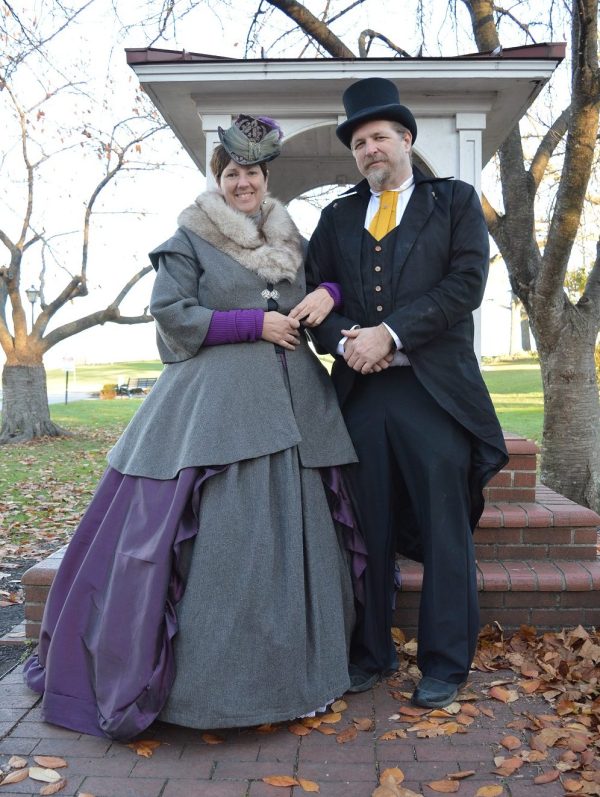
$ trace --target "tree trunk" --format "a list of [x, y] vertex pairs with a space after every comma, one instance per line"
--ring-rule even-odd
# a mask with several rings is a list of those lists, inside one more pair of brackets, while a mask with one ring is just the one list
[[600, 403], [594, 363], [594, 341], [583, 339], [577, 335], [564, 330], [552, 348], [540, 351], [540, 361], [544, 392], [544, 425], [541, 464], [541, 482], [578, 503], [600, 510]]
[[44, 436], [61, 436], [69, 434], [51, 421], [49, 412], [46, 381], [46, 373], [43, 365], [13, 365], [5, 364], [2, 375], [2, 425], [0, 429], [0, 444], [11, 443], [18, 443]]

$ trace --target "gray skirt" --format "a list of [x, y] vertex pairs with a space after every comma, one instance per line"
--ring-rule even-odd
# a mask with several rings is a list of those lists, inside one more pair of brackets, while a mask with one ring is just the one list
[[344, 693], [349, 685], [347, 657], [354, 616], [354, 603], [348, 557], [331, 515], [319, 470], [301, 467], [296, 447], [278, 453], [236, 463], [204, 483], [200, 505], [199, 532], [184, 554], [187, 572], [185, 593], [177, 608], [179, 631], [174, 640], [176, 671], [174, 683], [159, 720], [202, 729], [247, 726], [292, 719], [312, 711]]

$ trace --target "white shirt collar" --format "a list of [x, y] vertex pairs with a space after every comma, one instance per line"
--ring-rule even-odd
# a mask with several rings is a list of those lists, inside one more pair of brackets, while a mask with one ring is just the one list
[[[409, 178], [406, 179], [399, 187], [392, 189], [388, 189], [393, 191], [402, 192], [406, 190], [411, 187], [414, 183], [414, 175], [411, 174]], [[378, 197], [384, 192], [382, 191], [378, 192], [371, 189], [371, 195]]]

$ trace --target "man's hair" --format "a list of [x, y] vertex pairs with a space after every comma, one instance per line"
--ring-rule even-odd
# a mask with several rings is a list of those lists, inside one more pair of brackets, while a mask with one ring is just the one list
[[[223, 146], [220, 144], [215, 147], [211, 157], [210, 167], [217, 183], [220, 183], [221, 175], [232, 159]], [[258, 164], [264, 176], [267, 177], [268, 171], [267, 166], [265, 162], [262, 162]]]
[[392, 122], [392, 128], [401, 135], [403, 135], [408, 132], [411, 137], [411, 150], [412, 148], [412, 135], [408, 129], [401, 124], [397, 122]]
[[[400, 123], [393, 120], [382, 119], [377, 121], [386, 121], [390, 123], [392, 129], [396, 132], [400, 134], [401, 136], [407, 133], [411, 136], [411, 155], [412, 153], [412, 135], [409, 129], [404, 126]], [[353, 150], [352, 141], [354, 135], [353, 131], [351, 139], [350, 149]]]

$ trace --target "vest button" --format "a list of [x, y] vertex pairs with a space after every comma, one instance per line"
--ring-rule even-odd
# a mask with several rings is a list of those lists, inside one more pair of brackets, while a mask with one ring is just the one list
[[375, 252], [380, 252], [382, 251], [382, 247], [379, 245], [375, 246]]
[[379, 285], [375, 286], [375, 292], [380, 292], [382, 289], [383, 288]]
[[377, 272], [380, 272], [381, 270], [381, 266], [375, 266], [374, 270]]
[[383, 310], [383, 307], [380, 305], [377, 305], [376, 309], [379, 313], [380, 312]]

